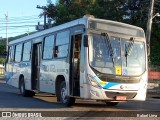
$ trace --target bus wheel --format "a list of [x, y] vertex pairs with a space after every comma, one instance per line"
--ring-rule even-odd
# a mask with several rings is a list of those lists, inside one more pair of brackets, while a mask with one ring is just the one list
[[107, 106], [116, 106], [118, 103], [119, 102], [105, 102]]
[[25, 91], [25, 87], [24, 78], [22, 77], [20, 78], [20, 82], [19, 86], [20, 92], [22, 96], [26, 96], [27, 94], [26, 89]]
[[62, 81], [60, 87], [60, 101], [66, 106], [72, 106], [75, 102], [75, 98], [71, 97], [68, 97], [67, 94], [67, 90], [65, 81]]
[[24, 78], [22, 76], [20, 79], [19, 87], [21, 95], [25, 97], [30, 97], [35, 96], [35, 92], [33, 91], [25, 90], [25, 85]]

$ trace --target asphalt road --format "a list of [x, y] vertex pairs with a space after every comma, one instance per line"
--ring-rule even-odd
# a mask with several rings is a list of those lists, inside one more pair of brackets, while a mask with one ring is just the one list
[[32, 97], [22, 97], [19, 92], [19, 90], [11, 86], [7, 85], [3, 79], [1, 79], [0, 82], [0, 111], [44, 111], [43, 115], [47, 116], [48, 115], [60, 117], [60, 116], [64, 117], [77, 116], [77, 115], [82, 117], [87, 116], [90, 118], [95, 117], [99, 115], [100, 117], [105, 116], [126, 116], [131, 116], [129, 117], [135, 116], [135, 118], [137, 114], [141, 115], [142, 114], [147, 115], [154, 114], [160, 117], [160, 97], [159, 99], [158, 95], [156, 99], [149, 96], [145, 102], [139, 102], [141, 101], [135, 102], [136, 101], [120, 103], [116, 106], [114, 107], [108, 106], [104, 103], [100, 102], [96, 102], [92, 100], [82, 100], [80, 99], [76, 100], [76, 102], [74, 106], [70, 107], [66, 107], [56, 101], [56, 97], [54, 95], [48, 94], [36, 94], [36, 96]]

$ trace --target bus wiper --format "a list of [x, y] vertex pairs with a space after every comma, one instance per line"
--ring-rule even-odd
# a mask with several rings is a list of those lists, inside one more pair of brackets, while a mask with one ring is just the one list
[[109, 51], [110, 55], [112, 58], [113, 68], [114, 66], [114, 54], [113, 49], [111, 45], [110, 38], [109, 40], [109, 35], [106, 33], [101, 33], [101, 36], [104, 36], [105, 40], [104, 40]]
[[127, 66], [127, 57], [131, 54], [132, 48], [133, 50], [134, 40], [136, 38], [131, 37], [130, 40], [130, 41], [127, 47], [125, 43], [125, 50], [126, 64], [126, 68]]

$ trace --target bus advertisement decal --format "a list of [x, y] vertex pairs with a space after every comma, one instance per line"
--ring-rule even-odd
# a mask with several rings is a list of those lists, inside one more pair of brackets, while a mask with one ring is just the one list
[[119, 85], [119, 83], [109, 82], [107, 84], [103, 86], [104, 89], [108, 89], [114, 86]]
[[112, 87], [120, 84], [121, 83], [109, 82], [105, 82], [101, 80], [100, 80], [96, 75], [95, 80], [103, 87], [101, 88], [108, 89]]

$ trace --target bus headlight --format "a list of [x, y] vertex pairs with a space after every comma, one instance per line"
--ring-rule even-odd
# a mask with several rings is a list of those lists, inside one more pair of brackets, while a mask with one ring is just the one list
[[93, 76], [88, 74], [88, 79], [89, 81], [92, 86], [100, 88], [101, 87], [98, 82], [97, 82]]

